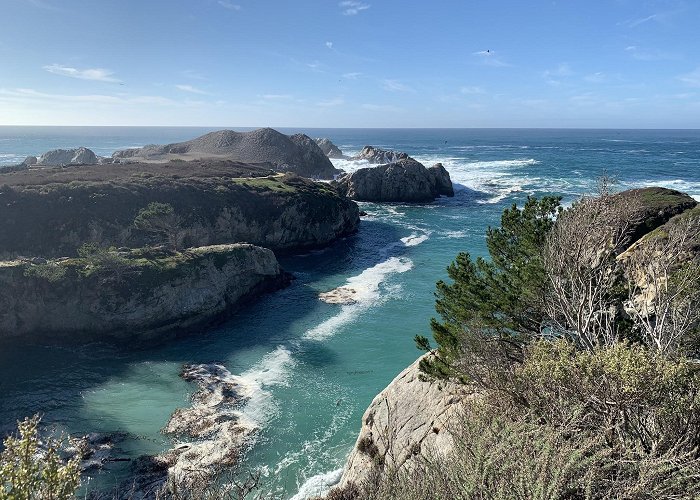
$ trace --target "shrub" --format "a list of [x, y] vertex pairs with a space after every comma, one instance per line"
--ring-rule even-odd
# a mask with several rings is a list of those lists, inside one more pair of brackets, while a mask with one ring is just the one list
[[183, 236], [182, 231], [182, 219], [176, 214], [172, 205], [165, 203], [151, 202], [148, 206], [140, 210], [134, 220], [134, 226], [138, 229], [150, 234], [157, 243], [165, 243], [172, 249], [176, 251], [179, 247]]
[[44, 264], [32, 264], [27, 266], [24, 272], [24, 276], [29, 277], [36, 277], [47, 281], [51, 283], [55, 283], [60, 281], [65, 277], [67, 272], [65, 267], [55, 262], [48, 262]]
[[39, 417], [35, 416], [18, 422], [18, 435], [8, 437], [4, 442], [4, 449], [0, 455], [0, 500], [66, 500], [72, 498], [80, 484], [80, 456], [77, 455], [67, 461], [61, 460], [61, 452], [65, 444], [60, 440], [48, 438], [41, 442], [38, 433]]

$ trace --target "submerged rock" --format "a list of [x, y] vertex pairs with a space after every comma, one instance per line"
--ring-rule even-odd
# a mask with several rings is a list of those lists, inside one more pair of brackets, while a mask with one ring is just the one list
[[192, 403], [190, 407], [176, 410], [163, 430], [164, 433], [187, 439], [160, 456], [163, 461], [168, 464], [167, 475], [170, 486], [191, 488], [197, 482], [200, 487], [212, 482], [217, 473], [223, 469], [232, 467], [237, 463], [249, 437], [257, 429], [257, 425], [242, 415], [238, 408], [250, 397], [249, 390], [241, 378], [233, 375], [223, 366], [218, 364], [184, 365], [181, 375], [185, 380], [195, 382], [200, 389], [192, 395]]
[[442, 195], [454, 196], [452, 185], [448, 173], [440, 163], [429, 170], [420, 163], [412, 159], [403, 159], [393, 163], [372, 167], [360, 169], [340, 179], [338, 183], [338, 189], [351, 199], [360, 201], [383, 202], [429, 202]]
[[315, 138], [314, 140], [326, 156], [333, 159], [341, 159], [345, 157], [342, 151], [332, 142], [327, 138]]
[[73, 149], [58, 149], [49, 151], [41, 155], [36, 162], [37, 165], [46, 166], [86, 165], [92, 165], [98, 163], [97, 157], [93, 151], [84, 147]]
[[349, 305], [357, 303], [356, 294], [357, 296], [357, 290], [348, 286], [342, 286], [327, 292], [319, 293], [319, 298], [320, 300], [329, 304], [334, 304]]

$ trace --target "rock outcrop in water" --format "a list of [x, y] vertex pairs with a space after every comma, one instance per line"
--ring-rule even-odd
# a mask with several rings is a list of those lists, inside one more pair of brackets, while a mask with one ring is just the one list
[[35, 259], [35, 263], [18, 260], [0, 263], [0, 340], [37, 338], [74, 341], [121, 340], [130, 338], [158, 341], [178, 333], [211, 323], [228, 315], [246, 299], [285, 286], [289, 278], [281, 269], [271, 250], [247, 244], [235, 244], [194, 248], [178, 253], [167, 252], [160, 255], [141, 250], [114, 252], [102, 255], [98, 259], [82, 258], [47, 261]]
[[216, 131], [188, 141], [164, 145], [152, 145], [141, 148], [118, 151], [113, 154], [114, 159], [120, 161], [166, 161], [176, 159], [186, 160], [216, 158], [242, 162], [267, 163], [275, 170], [281, 172], [293, 172], [304, 177], [326, 179], [332, 179], [338, 172], [328, 158], [313, 140], [304, 134], [297, 134], [288, 136], [270, 128], [262, 128], [249, 132], [238, 132], [231, 130]]
[[345, 157], [342, 151], [332, 142], [327, 138], [316, 138], [315, 141], [319, 147], [327, 157], [334, 159], [341, 159]]
[[98, 163], [98, 159], [94, 152], [84, 147], [73, 149], [58, 149], [49, 151], [41, 155], [34, 164], [41, 166], [56, 166], [79, 165], [93, 165]]
[[134, 226], [134, 217], [151, 202], [171, 204], [179, 218], [182, 247], [245, 242], [281, 251], [294, 251], [326, 245], [357, 230], [359, 223], [359, 209], [353, 201], [341, 196], [328, 184], [314, 182], [291, 174], [282, 175], [261, 167], [227, 161], [205, 161], [88, 166], [77, 169], [42, 169], [0, 174], [0, 254], [6, 258], [18, 255], [50, 257], [72, 256], [83, 243], [94, 242], [102, 246], [139, 247], [149, 243], [148, 237]]
[[442, 195], [449, 196], [455, 196], [449, 174], [440, 163], [428, 169], [420, 163], [412, 159], [402, 159], [392, 163], [375, 167], [363, 168], [345, 176], [338, 181], [338, 190], [353, 200], [361, 201], [382, 202], [429, 202]]
[[371, 163], [376, 163], [380, 164], [393, 163], [403, 160], [409, 160], [416, 161], [406, 153], [387, 150], [372, 146], [365, 146], [358, 155], [352, 158], [354, 160], [365, 160]]

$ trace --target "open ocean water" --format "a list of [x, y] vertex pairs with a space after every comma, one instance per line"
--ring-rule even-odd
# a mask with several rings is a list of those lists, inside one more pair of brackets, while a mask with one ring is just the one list
[[[62, 348], [40, 345], [5, 346], [0, 353], [0, 434], [13, 429], [16, 419], [41, 411], [46, 421], [75, 434], [94, 432], [126, 432], [119, 456], [134, 457], [167, 449], [171, 441], [159, 432], [175, 408], [186, 405], [194, 388], [177, 376], [183, 363], [220, 362], [255, 388], [255, 395], [242, 411], [261, 426], [244, 459], [243, 470], [261, 470], [264, 490], [284, 498], [300, 499], [321, 492], [336, 480], [361, 426], [361, 415], [374, 396], [419, 355], [413, 343], [414, 334], [428, 334], [435, 282], [445, 277], [445, 268], [460, 250], [483, 256], [485, 228], [498, 224], [503, 207], [522, 203], [528, 195], [560, 194], [568, 204], [581, 194], [594, 192], [598, 176], [605, 174], [617, 179], [616, 189], [655, 185], [681, 190], [700, 200], [700, 130], [369, 129], [279, 129], [285, 133], [304, 132], [313, 137], [328, 137], [350, 156], [368, 144], [406, 152], [428, 166], [442, 161], [455, 184], [456, 196], [425, 205], [360, 204], [368, 214], [357, 233], [324, 250], [280, 259], [285, 269], [298, 277], [289, 288], [266, 296], [223, 325], [154, 348], [133, 350], [100, 344]], [[0, 164], [11, 164], [53, 148], [87, 146], [100, 155], [110, 155], [115, 149], [186, 140], [215, 129], [145, 127], [0, 127]], [[355, 305], [331, 305], [318, 301], [318, 293], [349, 282], [362, 293]], [[109, 487], [125, 476], [125, 463], [115, 463], [92, 479], [91, 487]], [[367, 163], [334, 159], [336, 166], [351, 172]]]

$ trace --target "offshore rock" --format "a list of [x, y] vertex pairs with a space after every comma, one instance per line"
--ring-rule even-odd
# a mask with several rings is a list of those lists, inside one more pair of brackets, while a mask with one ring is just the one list
[[98, 163], [97, 157], [93, 151], [84, 147], [74, 149], [58, 149], [49, 151], [41, 155], [35, 164], [42, 166], [56, 166], [79, 165], [93, 165]]
[[462, 385], [445, 382], [431, 382], [421, 380], [419, 365], [421, 357], [397, 376], [383, 391], [376, 396], [362, 417], [362, 427], [355, 446], [348, 459], [338, 487], [342, 488], [352, 483], [359, 485], [387, 469], [410, 468], [413, 461], [419, 458], [447, 454], [453, 449], [453, 439], [450, 433], [450, 425], [459, 425], [460, 409], [465, 401], [475, 396]]
[[93, 263], [83, 258], [51, 261], [36, 265], [17, 260], [0, 263], [0, 341], [14, 338], [71, 341], [140, 340], [159, 341], [217, 321], [230, 315], [245, 301], [260, 294], [286, 286], [289, 278], [281, 269], [271, 250], [246, 244], [233, 244], [194, 248], [183, 252], [154, 256], [136, 249], [127, 255], [114, 253], [106, 255], [102, 262]]
[[402, 159], [390, 164], [360, 169], [340, 179], [338, 185], [339, 191], [354, 200], [377, 202], [429, 202], [442, 195], [454, 196], [449, 175], [442, 165], [437, 165], [429, 169], [413, 159]]
[[151, 145], [141, 148], [118, 151], [113, 154], [113, 158], [118, 161], [157, 161], [207, 159], [217, 158], [237, 161], [269, 164], [275, 170], [281, 172], [292, 172], [305, 177], [324, 179], [332, 179], [338, 172], [314, 140], [303, 134], [288, 136], [270, 128], [262, 128], [248, 132], [238, 132], [231, 130], [223, 130], [209, 133], [188, 141], [163, 145]]
[[332, 142], [327, 138], [315, 138], [314, 140], [326, 156], [333, 159], [341, 159], [345, 157], [342, 151]]
[[377, 163], [381, 164], [390, 163], [394, 163], [403, 160], [410, 160], [415, 161], [407, 153], [387, 150], [372, 146], [365, 146], [358, 155], [352, 158], [354, 160], [365, 160], [371, 163]]

